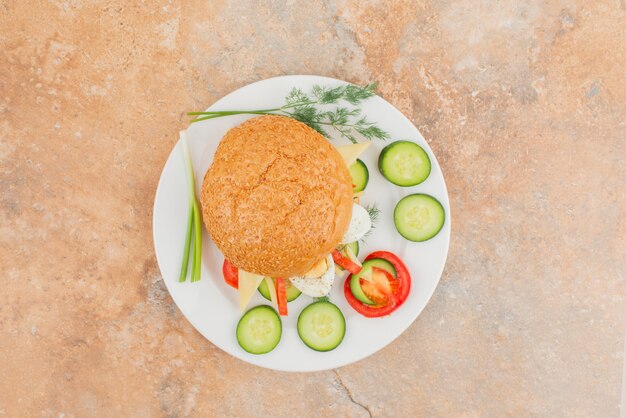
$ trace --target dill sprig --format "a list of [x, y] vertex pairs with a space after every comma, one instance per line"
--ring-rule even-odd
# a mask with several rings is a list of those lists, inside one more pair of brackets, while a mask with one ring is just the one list
[[377, 204], [373, 204], [365, 207], [367, 211], [371, 221], [371, 227], [369, 231], [361, 238], [362, 241], [371, 234], [376, 225], [380, 218], [381, 213], [382, 211], [375, 205]]
[[372, 225], [373, 228], [378, 221], [381, 213], [381, 210], [374, 204], [366, 206], [366, 209], [370, 218]]
[[[385, 140], [389, 138], [388, 133], [362, 115], [359, 105], [376, 94], [376, 83], [371, 83], [364, 86], [353, 85], [349, 84], [335, 87], [331, 87], [315, 85], [308, 94], [298, 87], [293, 87], [285, 98], [285, 104], [277, 108], [252, 110], [234, 110], [199, 112], [188, 112], [189, 116], [199, 116], [192, 123], [220, 117], [242, 114], [275, 114], [288, 116], [306, 124], [328, 138], [330, 137], [326, 129], [332, 129], [340, 135], [353, 143], [357, 143], [360, 136], [370, 141], [376, 139]], [[328, 106], [337, 106], [329, 111]]]

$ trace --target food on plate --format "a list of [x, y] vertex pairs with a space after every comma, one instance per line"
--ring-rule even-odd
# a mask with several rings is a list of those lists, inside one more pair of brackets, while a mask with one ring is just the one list
[[240, 269], [270, 277], [284, 277], [303, 276], [338, 245], [348, 228], [353, 208], [351, 179], [346, 165], [337, 150], [319, 133], [294, 119], [281, 116], [261, 116], [250, 119], [228, 131], [218, 146], [213, 162], [204, 178], [201, 196], [204, 221], [211, 238], [227, 259]]
[[239, 269], [238, 272], [238, 280], [239, 302], [239, 306], [241, 313], [245, 310], [257, 289], [261, 283], [264, 279], [264, 276], [252, 273]]
[[212, 239], [225, 256], [223, 271], [225, 283], [239, 290], [240, 308], [243, 312], [251, 300], [256, 289], [277, 308], [281, 315], [287, 315], [287, 303], [293, 300], [301, 293], [314, 297], [327, 296], [334, 282], [336, 273], [334, 252], [341, 248], [353, 271], [361, 267], [355, 253], [359, 252], [357, 242], [372, 228], [369, 211], [354, 202], [353, 180], [348, 169], [368, 147], [369, 143], [349, 145], [335, 148], [316, 131], [293, 119], [280, 116], [263, 116], [251, 119], [228, 131], [218, 147], [211, 165], [204, 178], [201, 199], [205, 224]]
[[222, 271], [225, 282], [233, 288], [238, 289], [238, 269], [227, 259], [225, 259], [223, 265]]
[[[339, 246], [337, 250], [340, 254], [346, 257], [351, 260], [358, 260], [356, 257], [358, 256], [360, 249], [358, 241], [356, 241], [351, 243]], [[335, 266], [337, 274], [341, 274], [345, 269], [335, 262]]]
[[[316, 300], [301, 311], [297, 319], [297, 332], [304, 344], [315, 351], [331, 351], [340, 345], [346, 333], [346, 323], [343, 312], [328, 298], [337, 275], [347, 275], [343, 289], [348, 304], [361, 315], [372, 318], [390, 315], [407, 300], [411, 286], [411, 277], [404, 263], [390, 251], [376, 251], [359, 261], [360, 242], [373, 228], [380, 211], [375, 205], [361, 206], [371, 176], [367, 166], [359, 157], [369, 148], [371, 139], [389, 139], [389, 134], [360, 114], [361, 110], [344, 107], [341, 103], [354, 106], [373, 95], [374, 86], [361, 87], [347, 85], [330, 88], [314, 86], [308, 94], [297, 88], [292, 89], [281, 107], [258, 110], [226, 110], [189, 113], [199, 117], [194, 122], [232, 115], [252, 114], [256, 116], [227, 131], [219, 144], [201, 187], [200, 206], [195, 196], [193, 170], [184, 131], [181, 138], [189, 184], [189, 217], [180, 281], [184, 281], [190, 256], [191, 238], [195, 236], [191, 281], [199, 280], [201, 261], [201, 214], [211, 239], [224, 256], [222, 271], [225, 283], [238, 291], [240, 312], [244, 312], [236, 326], [236, 338], [242, 349], [251, 354], [266, 354], [276, 347], [282, 336], [281, 316], [288, 315], [288, 305], [303, 294]], [[412, 194], [399, 201], [394, 212], [394, 223], [399, 233], [410, 241], [422, 241], [432, 238], [441, 230], [445, 220], [445, 213], [440, 203], [430, 195]], [[427, 179], [431, 170], [431, 160], [423, 148], [411, 141], [397, 141], [382, 149], [378, 161], [379, 172], [393, 184], [405, 187], [418, 185]], [[335, 147], [326, 139], [328, 129], [333, 129], [353, 144]], [[272, 305], [260, 305], [246, 311], [257, 292]]]
[[364, 142], [360, 143], [357, 143], [350, 145], [341, 146], [337, 147], [337, 151], [339, 152], [343, 159], [346, 166], [350, 167], [356, 162], [358, 158], [364, 151], [368, 149], [371, 143], [369, 142]]
[[406, 300], [409, 294], [411, 286], [411, 277], [408, 270], [400, 258], [388, 251], [377, 251], [368, 255], [363, 262], [363, 268], [358, 274], [349, 274], [344, 284], [344, 294], [350, 306], [363, 316], [372, 318], [385, 316], [390, 314], [401, 306]]
[[193, 172], [193, 166], [190, 153], [186, 131], [180, 131], [179, 141], [183, 152], [187, 182], [188, 205], [189, 205], [187, 221], [186, 235], [183, 253], [183, 257], [179, 277], [179, 282], [185, 282], [186, 280], [189, 261], [189, 254], [192, 249], [191, 242], [193, 237], [193, 251], [191, 275], [191, 282], [196, 282], [200, 280], [201, 276], [202, 240], [202, 234], [200, 214], [200, 209], [195, 192], [195, 178]]
[[363, 86], [348, 84], [333, 86], [314, 85], [308, 93], [298, 87], [293, 87], [288, 93], [282, 106], [274, 108], [250, 109], [231, 109], [196, 112], [188, 112], [187, 115], [195, 117], [190, 123], [195, 123], [212, 119], [244, 114], [253, 115], [278, 115], [294, 117], [324, 135], [328, 136], [327, 128], [353, 143], [358, 143], [355, 133], [369, 141], [376, 139], [385, 140], [390, 137], [389, 133], [382, 129], [376, 122], [370, 121], [363, 114], [362, 109], [359, 105], [376, 94], [376, 83], [371, 83]]
[[392, 264], [388, 261], [384, 259], [374, 258], [364, 262], [361, 269], [358, 273], [351, 275], [350, 285], [350, 289], [353, 295], [360, 301], [369, 305], [375, 305], [376, 303], [368, 298], [362, 287], [367, 285], [376, 284], [380, 284], [381, 280], [376, 280], [375, 277], [379, 277], [386, 280], [387, 276], [380, 277], [380, 274], [373, 274], [373, 268], [382, 269], [388, 272], [395, 279], [397, 278], [397, 274]]
[[405, 187], [414, 186], [420, 184], [429, 176], [431, 169], [431, 164], [429, 156], [424, 149], [415, 143], [410, 141], [397, 141], [388, 145], [380, 152], [378, 163], [380, 172], [387, 180], [396, 185]]
[[367, 210], [362, 206], [357, 203], [353, 204], [352, 214], [348, 228], [342, 238], [340, 243], [348, 243], [355, 242], [362, 238], [371, 228], [372, 224], [370, 216]]
[[347, 270], [353, 274], [357, 274], [361, 269], [361, 265], [357, 261], [350, 258], [349, 255], [343, 255], [339, 250], [333, 250], [332, 257], [336, 264], [342, 267], [343, 270]]
[[[267, 300], [272, 301], [271, 294], [271, 289], [276, 287], [276, 279], [269, 279], [272, 281], [271, 286], [265, 281], [261, 283], [258, 289], [259, 293]], [[302, 292], [295, 287], [289, 279], [285, 284], [286, 288], [286, 296], [287, 302], [292, 302], [300, 296]]]
[[281, 315], [287, 315], [287, 303], [296, 299], [302, 292], [293, 286], [291, 280], [285, 280], [281, 278], [272, 278], [254, 274], [239, 269], [235, 266], [227, 259], [225, 258], [222, 269], [224, 280], [227, 284], [239, 291], [239, 308], [243, 312], [253, 297], [254, 291], [258, 289], [262, 296], [273, 303], [278, 308]]
[[344, 317], [340, 309], [335, 305], [327, 301], [318, 301], [307, 306], [300, 314], [298, 318], [297, 325], [298, 334], [303, 342], [309, 347], [317, 351], [329, 351], [335, 349], [342, 341], [345, 335], [346, 326]]
[[282, 335], [282, 324], [279, 316], [273, 308], [265, 305], [261, 305], [251, 309], [244, 314], [239, 321], [236, 330], [236, 337], [239, 344], [246, 352], [253, 354], [264, 354], [270, 352], [276, 347], [280, 340]]
[[330, 291], [335, 279], [335, 268], [333, 258], [330, 254], [325, 260], [327, 266], [321, 276], [307, 277], [306, 275], [302, 276], [296, 276], [290, 278], [291, 283], [299, 290], [306, 295], [314, 297], [321, 297], [327, 295]]
[[369, 179], [369, 171], [367, 167], [363, 161], [358, 158], [353, 164], [349, 166], [349, 171], [352, 179], [353, 187], [353, 192], [357, 193], [363, 191], [366, 187], [368, 183]]
[[408, 240], [418, 242], [426, 241], [434, 237], [443, 227], [445, 220], [445, 212], [443, 207], [439, 201], [430, 195], [424, 194], [413, 194], [404, 197], [398, 203], [394, 211], [394, 221], [396, 228], [401, 235]]
[[284, 316], [288, 314], [287, 303], [286, 292], [285, 279], [281, 278], [277, 278], [276, 283], [277, 303], [279, 314]]
[[320, 299], [303, 310], [298, 317], [298, 333], [303, 342], [316, 351], [330, 351], [340, 344], [345, 334], [345, 320], [339, 308], [327, 300], [337, 274], [347, 270], [349, 274], [344, 291], [350, 305], [361, 314], [371, 317], [387, 315], [404, 303], [410, 288], [410, 276], [401, 261], [390, 253], [383, 252], [373, 253], [362, 263], [358, 260], [359, 242], [370, 230], [379, 212], [374, 206], [367, 209], [359, 204], [369, 179], [368, 168], [358, 157], [369, 147], [369, 142], [343, 146], [335, 148], [315, 130], [291, 118], [273, 115], [254, 117], [228, 131], [219, 145], [203, 181], [201, 199], [204, 222], [213, 241], [226, 257], [222, 269], [225, 282], [239, 291], [239, 308], [243, 313], [257, 291], [275, 307], [259, 306], [244, 313], [237, 327], [237, 340], [245, 351], [255, 354], [267, 353], [277, 345], [282, 333], [280, 316], [288, 314], [288, 304], [303, 294]]

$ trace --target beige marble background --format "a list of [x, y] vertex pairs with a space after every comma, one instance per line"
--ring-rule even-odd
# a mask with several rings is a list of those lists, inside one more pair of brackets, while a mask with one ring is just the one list
[[[625, 4], [617, 0], [590, 1], [486, 0], [432, 1], [199, 1], [1, 0], [0, 9], [0, 417], [167, 416], [435, 416], [448, 417], [553, 416], [608, 417], [619, 415], [624, 346], [626, 254]], [[356, 364], [333, 371], [309, 374], [285, 374], [252, 367], [225, 354], [205, 340], [185, 321], [166, 291], [155, 262], [151, 236], [151, 209], [159, 173], [180, 129], [186, 125], [185, 111], [203, 108], [235, 88], [265, 77], [295, 73], [321, 74], [360, 83], [378, 79], [382, 96], [398, 107], [419, 127], [438, 157], [448, 182], [454, 221], [449, 258], [441, 283], [429, 305], [410, 329], [382, 352]]]

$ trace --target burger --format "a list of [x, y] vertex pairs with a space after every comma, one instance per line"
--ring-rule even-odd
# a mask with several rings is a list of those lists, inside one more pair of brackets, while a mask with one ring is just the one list
[[203, 219], [212, 240], [227, 260], [241, 271], [253, 276], [288, 279], [303, 293], [315, 297], [327, 295], [335, 279], [335, 264], [331, 254], [343, 245], [359, 240], [370, 228], [371, 224], [367, 211], [355, 202], [352, 182], [348, 167], [367, 144], [348, 152], [339, 150], [317, 131], [292, 118], [275, 115], [265, 115], [252, 118], [229, 130], [220, 142], [202, 185], [201, 200]]

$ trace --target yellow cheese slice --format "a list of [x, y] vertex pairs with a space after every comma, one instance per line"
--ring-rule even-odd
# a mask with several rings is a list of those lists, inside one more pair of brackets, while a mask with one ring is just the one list
[[264, 278], [264, 276], [259, 275], [247, 272], [239, 268], [238, 278], [239, 282], [238, 284], [239, 296], [239, 306], [241, 312], [245, 311], [254, 293]]
[[370, 146], [370, 141], [366, 141], [360, 143], [337, 147], [337, 150], [341, 155], [345, 162], [347, 167], [349, 167], [356, 162], [357, 158]]
[[276, 289], [276, 285], [274, 281], [270, 278], [269, 277], [265, 277], [264, 279], [268, 288], [272, 304], [278, 309], [278, 305]]

